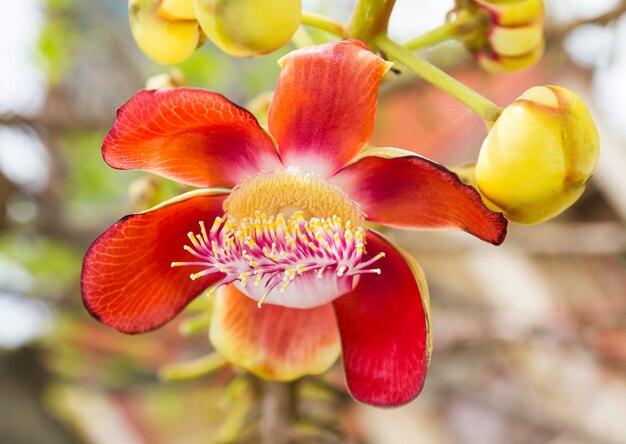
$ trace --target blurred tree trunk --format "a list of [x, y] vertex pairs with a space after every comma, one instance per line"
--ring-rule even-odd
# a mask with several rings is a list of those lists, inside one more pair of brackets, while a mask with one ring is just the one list
[[296, 396], [294, 390], [294, 384], [274, 381], [262, 381], [262, 415], [261, 430], [262, 442], [265, 444], [286, 444], [290, 442], [290, 430], [296, 417]]
[[48, 376], [38, 360], [36, 349], [26, 348], [0, 355], [0, 444], [23, 444], [34, 443], [57, 444], [77, 444], [82, 442], [54, 418], [50, 416], [42, 401], [44, 389]]

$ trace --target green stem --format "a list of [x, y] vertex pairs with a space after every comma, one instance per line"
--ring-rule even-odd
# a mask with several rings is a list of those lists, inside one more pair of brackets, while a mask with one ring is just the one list
[[315, 41], [313, 40], [311, 36], [303, 26], [299, 26], [295, 33], [293, 35], [291, 39], [291, 43], [298, 49], [306, 47], [315, 45]]
[[391, 58], [405, 65], [415, 73], [428, 82], [445, 91], [463, 103], [480, 116], [486, 124], [489, 129], [503, 110], [497, 105], [443, 71], [413, 53], [404, 47], [390, 40], [386, 35], [382, 34], [377, 36], [374, 40], [375, 45], [384, 53]]
[[358, 39], [367, 43], [373, 40], [375, 36], [382, 33], [386, 33], [390, 16], [396, 0], [359, 0], [356, 5], [352, 16], [348, 25], [348, 37]]
[[212, 440], [208, 442], [213, 443], [230, 443], [239, 442], [238, 439], [242, 434], [246, 427], [246, 419], [250, 410], [255, 406], [254, 400], [252, 396], [250, 384], [247, 378], [243, 377], [238, 377], [228, 384], [227, 391], [229, 400], [225, 418], [221, 423], [220, 427]]
[[346, 37], [346, 33], [344, 25], [340, 23], [334, 21], [320, 14], [308, 11], [302, 11], [301, 24], [307, 25], [321, 29], [342, 39]]
[[169, 364], [162, 366], [158, 371], [158, 375], [161, 380], [168, 381], [175, 381], [193, 379], [210, 373], [228, 364], [228, 361], [220, 354], [214, 352], [196, 359], [185, 362]]
[[437, 28], [414, 38], [402, 45], [410, 51], [414, 51], [420, 49], [433, 46], [455, 37], [457, 33], [457, 24], [454, 22], [446, 22], [446, 23]]
[[204, 331], [209, 328], [211, 321], [211, 314], [206, 312], [199, 315], [183, 320], [179, 325], [179, 333], [184, 337], [189, 337], [197, 334]]

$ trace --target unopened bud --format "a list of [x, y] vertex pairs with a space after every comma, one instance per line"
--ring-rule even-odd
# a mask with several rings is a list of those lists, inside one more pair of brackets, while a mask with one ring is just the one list
[[545, 44], [543, 33], [545, 14], [543, 0], [457, 0], [457, 6], [455, 10], [459, 21], [472, 24], [465, 35], [461, 33], [458, 38], [463, 41], [468, 49], [474, 53], [482, 68], [491, 72], [500, 72], [518, 70], [531, 66], [542, 56]]
[[128, 191], [128, 195], [132, 206], [133, 211], [137, 212], [144, 211], [158, 204], [161, 200], [160, 192], [161, 188], [159, 182], [154, 177], [142, 177], [130, 183]]
[[494, 125], [481, 147], [475, 173], [478, 188], [483, 196], [503, 211], [506, 217], [513, 221], [523, 223], [538, 223], [556, 216], [573, 204], [582, 194], [596, 166], [599, 154], [599, 137], [591, 116], [584, 102], [574, 93], [564, 88], [553, 86], [541, 86], [529, 89], [505, 109]]
[[544, 51], [544, 47], [543, 44], [533, 51], [522, 56], [508, 56], [484, 52], [476, 53], [476, 58], [480, 66], [486, 71], [492, 73], [499, 73], [517, 71], [522, 70], [531, 66], [541, 59]]
[[268, 118], [270, 105], [273, 97], [274, 93], [273, 91], [266, 91], [253, 98], [246, 104], [245, 108], [251, 112], [257, 119], [261, 125], [266, 126], [268, 125]]
[[[196, 20], [188, 18], [188, 5], [181, 0], [172, 1], [146, 0], [129, 0], [129, 15], [131, 32], [138, 46], [148, 57], [162, 64], [171, 64], [180, 62], [188, 58], [203, 41], [203, 34]], [[164, 5], [168, 5], [169, 9], [164, 9]]]
[[296, 31], [300, 23], [301, 13], [301, 0], [194, 0], [196, 16], [208, 38], [223, 51], [233, 56], [244, 57], [263, 55], [274, 51], [286, 44]]
[[145, 89], [150, 90], [181, 87], [187, 85], [187, 80], [184, 74], [180, 69], [175, 68], [166, 73], [161, 74], [147, 78]]
[[194, 7], [194, 0], [160, 0], [160, 8], [163, 14], [167, 16], [172, 19], [185, 20], [194, 20], [196, 19]]

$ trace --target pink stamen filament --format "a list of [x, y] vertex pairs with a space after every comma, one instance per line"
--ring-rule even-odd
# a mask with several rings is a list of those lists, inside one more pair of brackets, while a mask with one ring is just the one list
[[353, 229], [349, 220], [344, 225], [339, 217], [304, 220], [302, 212], [297, 212], [288, 220], [281, 214], [269, 217], [257, 211], [254, 218], [246, 218], [240, 221], [233, 218], [216, 218], [208, 233], [203, 221], [199, 222], [201, 234], [187, 233], [191, 246], [185, 244], [184, 249], [199, 261], [172, 262], [170, 266], [200, 266], [206, 268], [189, 276], [192, 280], [219, 272], [226, 275], [215, 287], [238, 281], [245, 287], [251, 278], [256, 286], [263, 284], [266, 291], [258, 304], [259, 308], [267, 296], [281, 284], [280, 292], [284, 292], [297, 277], [306, 272], [317, 271], [316, 275], [320, 280], [327, 271], [334, 271], [337, 278], [373, 273], [380, 274], [380, 269], [366, 268], [383, 257], [383, 252], [362, 263], [365, 252], [365, 229], [360, 226]]

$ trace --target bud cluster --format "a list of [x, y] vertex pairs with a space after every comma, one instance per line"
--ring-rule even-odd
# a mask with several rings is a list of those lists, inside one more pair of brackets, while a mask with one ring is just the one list
[[467, 33], [463, 33], [462, 29], [459, 37], [469, 50], [473, 52], [482, 68], [490, 72], [502, 72], [522, 69], [530, 66], [539, 60], [543, 53], [545, 45], [543, 31], [545, 20], [545, 10], [543, 0], [457, 0], [454, 12], [457, 16], [457, 20], [472, 23]]
[[234, 2], [227, 0], [129, 0], [130, 27], [134, 38], [141, 50], [149, 57], [162, 64], [178, 63], [188, 58], [207, 38], [223, 51], [233, 56], [246, 57], [267, 54], [283, 46], [295, 32], [300, 23], [301, 7], [301, 0], [242, 0]]

